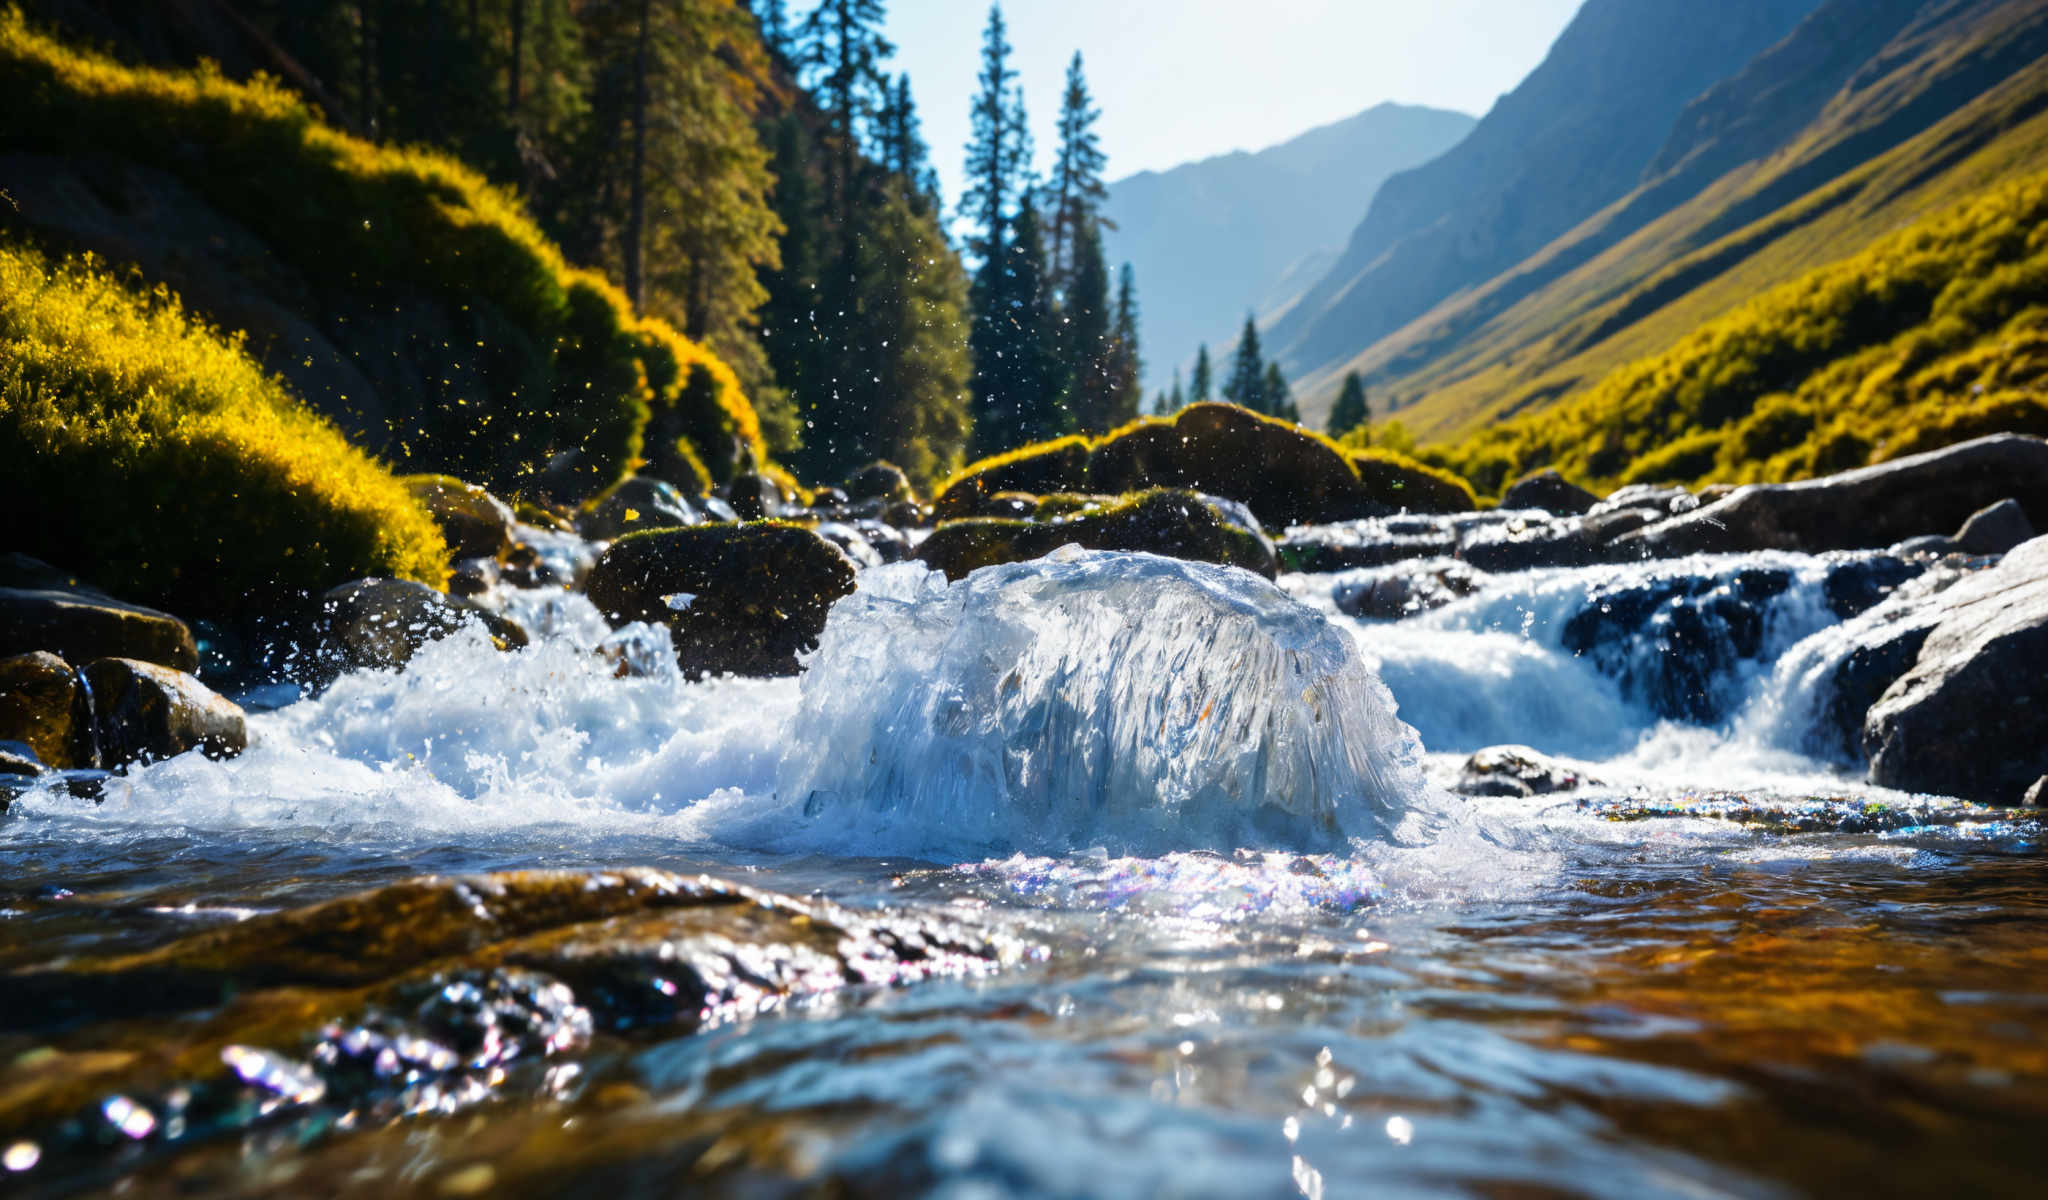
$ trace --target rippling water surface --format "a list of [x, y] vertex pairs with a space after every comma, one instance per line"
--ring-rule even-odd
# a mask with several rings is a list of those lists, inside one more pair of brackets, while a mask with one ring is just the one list
[[[257, 746], [235, 764], [173, 761], [118, 783], [103, 806], [33, 794], [0, 822], [0, 969], [107, 961], [329, 898], [431, 873], [652, 866], [835, 902], [857, 912], [937, 915], [1031, 948], [1010, 965], [901, 987], [844, 989], [677, 1029], [606, 1019], [547, 1058], [404, 1102], [286, 1101], [334, 1000], [229, 995], [144, 1022], [42, 1014], [0, 1031], [0, 1189], [12, 1194], [677, 1194], [1336, 1196], [1358, 1194], [1570, 1195], [2035, 1194], [2048, 1158], [2048, 891], [2031, 820], [1874, 792], [1795, 752], [1765, 714], [1799, 707], [1771, 666], [1823, 625], [1794, 593], [1758, 659], [1736, 667], [1727, 717], [1713, 726], [1675, 724], [1544, 635], [1546, 595], [1586, 582], [1537, 581], [1526, 594], [1392, 625], [1344, 624], [1427, 746], [1426, 822], [1377, 840], [1252, 852], [1027, 846], [965, 859], [841, 836], [789, 837], [804, 815], [773, 787], [806, 699], [796, 681], [688, 684], [662, 673], [618, 680], [570, 613], [556, 637], [511, 657], [459, 638], [432, 648], [403, 676], [362, 676], [257, 720]], [[1584, 756], [1606, 784], [1565, 797], [1466, 802], [1440, 791], [1472, 745], [1513, 738]], [[169, 1130], [175, 1088], [131, 1086], [148, 1053], [203, 1079], [222, 1036], [275, 1055], [234, 1066], [268, 1101]], [[1483, 704], [1454, 708], [1461, 686], [1490, 687]], [[48, 1099], [83, 1078], [84, 1107]]]

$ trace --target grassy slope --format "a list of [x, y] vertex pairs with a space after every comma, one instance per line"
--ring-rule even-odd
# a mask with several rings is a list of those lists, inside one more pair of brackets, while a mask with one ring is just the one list
[[[267, 82], [236, 84], [208, 71], [170, 72], [131, 68], [63, 46], [29, 29], [17, 10], [0, 12], [0, 149], [112, 155], [170, 173], [252, 232], [323, 292], [390, 304], [424, 296], [457, 312], [488, 311], [487, 334], [476, 347], [443, 345], [448, 371], [487, 378], [488, 395], [414, 413], [403, 430], [418, 469], [445, 471], [514, 491], [550, 456], [570, 448], [583, 452], [582, 490], [593, 492], [625, 471], [640, 453], [650, 408], [671, 412], [669, 422], [719, 474], [733, 469], [736, 445], [764, 452], [757, 417], [727, 365], [662, 322], [636, 318], [620, 292], [597, 274], [570, 267], [510, 195], [444, 155], [374, 145], [327, 127], [294, 94]], [[699, 372], [709, 385], [688, 386]]]
[[131, 292], [91, 260], [51, 268], [39, 254], [0, 244], [0, 507], [10, 523], [9, 546], [76, 571], [128, 599], [158, 604], [191, 618], [260, 614], [272, 603], [372, 573], [441, 584], [448, 554], [439, 530], [402, 484], [251, 361], [238, 342], [190, 317], [166, 291]]
[[[2048, 23], [2037, 5], [2013, 4], [1978, 13], [1966, 27], [1926, 30], [1903, 42], [1779, 154], [1732, 171], [1689, 202], [1504, 311], [1418, 369], [1381, 387], [1380, 396], [1412, 403], [1399, 416], [1424, 437], [1452, 437], [1583, 391], [1623, 364], [1667, 348], [1708, 320], [1773, 285], [1856, 251], [1875, 238], [2048, 159], [2048, 63], [2034, 62], [1905, 143], [1809, 191], [1800, 185], [1819, 168], [1853, 155], [1890, 121], [1910, 120], [1915, 107], [1940, 100], [1938, 89], [1983, 68], [1984, 57]], [[1433, 330], [1484, 298], [1472, 295], [1452, 302], [1347, 364], [1371, 371], [1428, 344]], [[1729, 232], [1732, 214], [1747, 214], [1793, 191], [1802, 194]], [[1568, 254], [1572, 241], [1593, 235], [1609, 213], [1596, 218], [1545, 253]]]

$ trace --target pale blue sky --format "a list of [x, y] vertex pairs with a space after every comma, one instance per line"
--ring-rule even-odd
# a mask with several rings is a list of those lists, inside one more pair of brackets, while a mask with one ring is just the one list
[[[1481, 115], [1538, 63], [1581, 0], [1008, 0], [1003, 6], [1042, 162], [1050, 155], [1065, 66], [1075, 49], [1084, 53], [1089, 83], [1103, 114], [1099, 125], [1112, 179], [1239, 149], [1257, 150], [1385, 100], [1432, 105]], [[987, 6], [986, 0], [890, 0], [887, 34], [899, 48], [890, 68], [908, 72], [949, 205], [956, 202]]]

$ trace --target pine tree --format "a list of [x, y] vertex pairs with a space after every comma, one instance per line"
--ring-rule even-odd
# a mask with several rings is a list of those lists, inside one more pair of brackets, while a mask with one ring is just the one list
[[1074, 251], [1074, 272], [1058, 313], [1060, 355], [1071, 389], [1071, 407], [1081, 430], [1099, 434], [1115, 426], [1118, 382], [1113, 347], [1114, 311], [1099, 233], [1091, 222], [1079, 225]]
[[1233, 356], [1232, 365], [1221, 390], [1223, 399], [1256, 412], [1268, 412], [1265, 396], [1265, 372], [1256, 326], [1252, 317], [1248, 315]]
[[964, 270], [939, 228], [935, 209], [899, 180], [891, 182], [863, 218], [861, 277], [871, 282], [863, 291], [859, 328], [872, 350], [873, 403], [858, 455], [845, 461], [843, 471], [818, 478], [840, 478], [847, 470], [881, 457], [897, 464], [925, 487], [960, 467], [970, 434], [969, 389], [972, 371], [966, 345], [968, 281]]
[[1207, 402], [1213, 399], [1213, 370], [1207, 345], [1204, 343], [1199, 346], [1187, 399], [1189, 403]]
[[1050, 267], [1055, 290], [1062, 294], [1071, 286], [1078, 267], [1082, 231], [1099, 223], [1113, 229], [1115, 225], [1100, 218], [1099, 210], [1108, 193], [1101, 176], [1108, 160], [1093, 126], [1101, 114], [1094, 106], [1085, 81], [1082, 55], [1077, 50], [1068, 67], [1059, 123], [1059, 153], [1047, 190], [1046, 205], [1049, 210]]
[[1356, 370], [1347, 373], [1325, 429], [1331, 437], [1340, 437], [1368, 424], [1371, 418], [1366, 390], [1360, 375]]
[[967, 186], [961, 202], [963, 215], [978, 228], [970, 238], [970, 249], [986, 263], [1002, 259], [1011, 207], [1029, 169], [1028, 130], [1018, 121], [1013, 92], [1017, 73], [1008, 65], [1012, 50], [999, 5], [992, 5], [984, 37], [979, 87], [971, 106], [971, 134], [966, 163]]
[[[1177, 412], [1188, 404], [1188, 399], [1183, 387], [1180, 369], [1176, 367], [1174, 372], [1172, 387], [1166, 398], [1165, 412], [1170, 413]], [[1204, 351], [1203, 361], [1206, 365], [1206, 350]]]
[[878, 118], [875, 141], [882, 166], [904, 184], [911, 201], [935, 210], [939, 203], [939, 185], [935, 171], [931, 168], [919, 118], [912, 95], [909, 75], [898, 76]]
[[1262, 384], [1261, 399], [1266, 414], [1299, 424], [1299, 412], [1292, 396], [1291, 390], [1277, 362], [1266, 363]]
[[894, 47], [878, 31], [885, 18], [881, 0], [822, 0], [798, 27], [799, 63], [815, 76], [814, 93], [833, 133], [826, 190], [835, 217], [844, 220], [850, 212], [861, 129], [884, 109], [890, 88], [881, 71], [881, 63], [894, 53]]
[[1142, 360], [1139, 339], [1139, 318], [1134, 269], [1128, 261], [1121, 267], [1114, 326], [1112, 332], [1112, 356], [1115, 394], [1110, 423], [1113, 428], [1136, 418], [1143, 403]]

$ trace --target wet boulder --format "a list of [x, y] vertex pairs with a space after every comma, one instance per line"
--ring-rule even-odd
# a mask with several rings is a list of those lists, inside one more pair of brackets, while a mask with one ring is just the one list
[[2002, 555], [2035, 537], [2036, 531], [2022, 506], [2015, 500], [2005, 499], [1971, 514], [1955, 535], [1954, 541], [1958, 549], [1964, 553], [1981, 556]]
[[1783, 568], [1745, 567], [1726, 574], [1673, 574], [1589, 590], [1584, 606], [1563, 626], [1561, 648], [1592, 660], [1629, 695], [1664, 717], [1706, 724], [1722, 719], [1728, 700], [1723, 686], [1736, 662], [1755, 659], [1762, 650], [1768, 627], [1767, 604], [1792, 586], [1792, 572]]
[[794, 498], [786, 495], [780, 483], [761, 473], [747, 472], [736, 475], [713, 493], [727, 501], [741, 521], [755, 521], [779, 518], [794, 504]]
[[190, 675], [136, 659], [103, 658], [88, 664], [82, 672], [92, 692], [95, 734], [101, 765], [114, 766], [167, 759], [196, 749], [214, 759], [238, 755], [248, 744], [243, 710]]
[[1792, 483], [1745, 486], [1719, 501], [1626, 536], [1617, 543], [1644, 557], [1773, 549], [1809, 552], [1886, 547], [1913, 537], [1954, 531], [1981, 509], [2011, 497], [2026, 515], [2048, 515], [2048, 440], [2013, 434], [2000, 434], [1823, 478]]
[[1470, 512], [1476, 510], [1476, 498], [1469, 484], [1448, 472], [1394, 452], [1382, 450], [1367, 450], [1351, 454], [1349, 458], [1359, 477], [1361, 486], [1369, 501], [1391, 510], [1420, 514], [1445, 514]]
[[1277, 558], [1272, 546], [1257, 529], [1242, 526], [1196, 492], [1172, 489], [1156, 489], [1121, 499], [1108, 507], [1085, 509], [1072, 516], [1051, 520], [976, 518], [942, 523], [918, 548], [918, 558], [956, 580], [981, 567], [1036, 559], [1069, 544], [1092, 550], [1151, 553], [1169, 557], [1241, 567], [1270, 579], [1277, 575]]
[[446, 475], [421, 475], [404, 478], [404, 484], [441, 529], [452, 560], [503, 558], [513, 544], [516, 518], [512, 509], [485, 489]]
[[104, 656], [132, 657], [191, 672], [198, 667], [198, 647], [190, 628], [178, 618], [157, 610], [119, 600], [36, 560], [11, 554], [0, 568], [0, 657], [47, 650], [73, 663]]
[[2048, 808], [2048, 774], [2044, 774], [2033, 783], [2024, 794], [2021, 801], [2024, 806], [2037, 809]]
[[880, 511], [879, 519], [882, 523], [899, 530], [931, 527], [934, 517], [932, 509], [913, 500], [891, 502]]
[[885, 503], [916, 500], [916, 495], [908, 475], [893, 463], [878, 461], [857, 470], [845, 480], [844, 492], [853, 501], [881, 501]]
[[2048, 771], [2048, 538], [2037, 538], [2009, 552], [2000, 564], [1944, 595], [1941, 621], [1930, 631], [1914, 662], [1869, 711], [1862, 730], [1871, 783], [1994, 803], [2016, 804], [2035, 780]]
[[1333, 600], [1338, 610], [1364, 620], [1398, 620], [1445, 606], [1477, 591], [1480, 585], [1479, 572], [1454, 560], [1389, 569], [1356, 572], [1339, 580], [1333, 591]]
[[1500, 573], [1559, 567], [1582, 566], [1605, 560], [1607, 554], [1582, 521], [1574, 518], [1532, 518], [1517, 514], [1504, 523], [1475, 529], [1462, 542], [1458, 555], [1472, 565], [1483, 570]]
[[645, 621], [669, 626], [679, 666], [692, 677], [726, 673], [757, 676], [793, 675], [799, 671], [798, 655], [814, 647], [833, 602], [855, 590], [855, 567], [843, 551], [811, 530], [791, 524], [766, 522], [650, 532], [623, 537], [606, 551], [591, 572], [585, 591], [603, 614], [616, 624]]
[[46, 651], [0, 658], [0, 740], [23, 745], [42, 765], [59, 768], [91, 765], [93, 755], [89, 710], [80, 680], [65, 660]]
[[482, 624], [502, 650], [525, 646], [528, 638], [516, 624], [480, 607], [413, 581], [367, 578], [339, 586], [323, 595], [310, 635], [315, 675], [325, 677], [343, 670], [370, 669], [400, 670], [425, 644], [445, 638], [467, 623]]
[[1597, 783], [1575, 768], [1526, 746], [1504, 745], [1483, 749], [1470, 756], [1453, 790], [1465, 796], [1523, 798], [1576, 790], [1583, 786]]
[[817, 534], [839, 548], [856, 567], [860, 569], [883, 565], [886, 561], [862, 530], [851, 524], [833, 521], [824, 521], [814, 527]]
[[673, 484], [647, 477], [631, 476], [613, 485], [590, 502], [576, 518], [577, 531], [582, 537], [593, 540], [610, 540], [641, 530], [694, 526], [706, 518]]
[[1499, 506], [1504, 509], [1538, 509], [1558, 515], [1583, 515], [1601, 500], [1597, 495], [1568, 481], [1556, 469], [1545, 469], [1525, 476], [1507, 488]]

